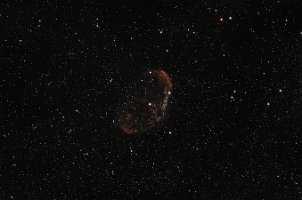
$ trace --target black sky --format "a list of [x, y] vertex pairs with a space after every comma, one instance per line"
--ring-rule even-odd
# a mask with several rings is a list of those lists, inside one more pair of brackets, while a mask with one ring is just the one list
[[[299, 0], [261, 1], [239, 0], [185, 1], [101, 1], [29, 1], [0, 1], [0, 199], [227, 199], [302, 199], [301, 147], [302, 141], [302, 4]], [[162, 69], [172, 77], [173, 89], [166, 118], [155, 128], [145, 134], [126, 135], [115, 124], [121, 100], [131, 88], [131, 84], [143, 74], [154, 69]]]

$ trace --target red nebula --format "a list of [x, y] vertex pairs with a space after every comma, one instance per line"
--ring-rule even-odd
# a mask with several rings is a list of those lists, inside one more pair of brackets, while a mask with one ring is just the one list
[[146, 85], [142, 85], [145, 91], [145, 96], [135, 96], [130, 99], [125, 106], [125, 108], [121, 111], [122, 115], [119, 116], [119, 126], [123, 131], [126, 134], [130, 135], [138, 133], [146, 132], [154, 127], [163, 119], [165, 114], [166, 108], [168, 104], [172, 87], [172, 79], [165, 71], [161, 70], [153, 70], [150, 72], [150, 76], [146, 77]]

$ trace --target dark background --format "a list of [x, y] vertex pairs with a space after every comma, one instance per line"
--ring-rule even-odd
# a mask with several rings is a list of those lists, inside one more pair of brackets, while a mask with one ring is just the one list
[[[68, 1], [0, 1], [0, 170], [0, 199], [159, 199], [163, 198], [180, 199], [302, 199], [301, 147], [302, 143], [302, 2], [298, 0], [258, 1], [243, 0], [181, 1], [102, 1], [92, 0], [79, 3]], [[128, 136], [116, 127], [117, 108], [129, 83], [150, 69], [164, 69], [172, 78], [174, 87], [166, 119], [156, 128], [146, 134]]]

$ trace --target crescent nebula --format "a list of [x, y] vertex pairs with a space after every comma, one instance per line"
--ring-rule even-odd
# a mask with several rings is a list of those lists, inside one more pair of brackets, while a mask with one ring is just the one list
[[171, 93], [172, 87], [173, 87], [172, 80], [168, 73], [162, 70], [151, 70], [143, 76], [138, 83], [134, 83], [136, 87], [129, 87], [133, 90], [126, 100], [120, 106], [118, 113], [118, 125], [123, 132], [129, 135], [133, 134], [146, 132], [150, 130], [156, 126], [165, 116], [166, 111]]

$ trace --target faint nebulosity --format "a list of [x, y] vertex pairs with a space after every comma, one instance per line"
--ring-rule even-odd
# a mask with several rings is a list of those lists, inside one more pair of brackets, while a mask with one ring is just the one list
[[120, 128], [127, 134], [132, 134], [144, 132], [148, 131], [154, 127], [164, 118], [166, 110], [171, 93], [172, 85], [172, 81], [169, 75], [165, 71], [161, 70], [153, 70], [148, 72], [146, 76], [138, 80], [135, 84], [136, 87], [129, 87], [134, 92], [127, 91], [126, 98], [118, 109], [118, 122]]
[[0, 3], [0, 199], [58, 199], [215, 199], [237, 200], [256, 199], [297, 200], [302, 198], [302, 147], [302, 2], [298, 0], [263, 1], [258, 0], [154, 1], [150, 2], [142, 1], [41, 1], [5, 0]]

